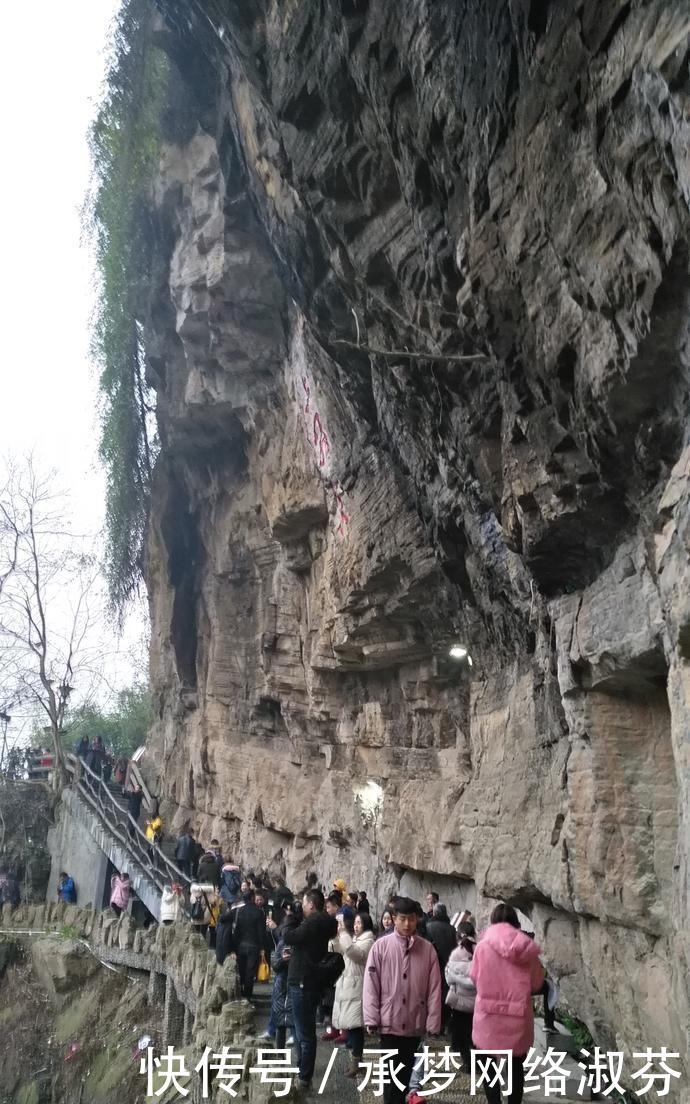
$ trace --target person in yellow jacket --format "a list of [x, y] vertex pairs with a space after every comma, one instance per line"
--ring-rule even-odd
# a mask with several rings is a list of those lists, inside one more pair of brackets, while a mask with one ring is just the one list
[[145, 821], [145, 832], [147, 839], [151, 845], [159, 842], [162, 832], [163, 823], [159, 814], [156, 814], [152, 819]]
[[215, 948], [216, 944], [217, 928], [221, 908], [222, 900], [215, 888], [213, 893], [207, 896], [208, 902], [208, 906], [205, 914], [207, 918], [208, 928], [208, 944], [210, 948]]

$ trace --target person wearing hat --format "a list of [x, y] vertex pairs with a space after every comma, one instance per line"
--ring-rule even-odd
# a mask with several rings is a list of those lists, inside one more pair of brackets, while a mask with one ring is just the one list
[[341, 903], [347, 903], [347, 888], [345, 880], [341, 878], [337, 878], [333, 883], [333, 889], [340, 894], [341, 899]]

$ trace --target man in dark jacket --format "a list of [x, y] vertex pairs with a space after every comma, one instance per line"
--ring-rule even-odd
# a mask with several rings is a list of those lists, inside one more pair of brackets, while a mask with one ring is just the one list
[[302, 903], [304, 918], [297, 928], [284, 928], [284, 940], [286, 945], [292, 948], [288, 973], [288, 990], [292, 1007], [296, 1039], [299, 1052], [299, 1079], [301, 1088], [308, 1089], [313, 1077], [316, 1054], [316, 1014], [319, 997], [318, 964], [327, 954], [329, 940], [336, 936], [338, 928], [335, 918], [327, 916], [324, 911], [324, 897], [320, 890], [310, 889], [304, 895]]
[[222, 965], [228, 956], [235, 952], [232, 936], [236, 910], [231, 908], [228, 904], [224, 903], [217, 924], [216, 947], [216, 958], [218, 963]]
[[184, 832], [177, 838], [174, 855], [176, 862], [182, 872], [191, 878], [193, 871], [193, 861], [196, 849], [196, 843], [190, 828], [186, 828]]
[[198, 883], [210, 883], [216, 888], [220, 888], [221, 882], [221, 868], [212, 850], [209, 849], [204, 852], [199, 861], [196, 879]]
[[450, 955], [457, 946], [457, 932], [450, 922], [445, 905], [438, 903], [433, 906], [433, 918], [427, 921], [426, 930], [426, 937], [434, 946], [437, 952], [442, 978]]
[[254, 892], [250, 890], [242, 895], [242, 904], [233, 910], [234, 920], [232, 931], [232, 945], [237, 956], [241, 987], [241, 996], [251, 999], [261, 952], [264, 948], [266, 933], [266, 919], [264, 913], [255, 903]]
[[441, 974], [443, 1023], [446, 1023], [450, 1013], [449, 1009], [445, 1002], [448, 991], [448, 985], [445, 979], [445, 968], [452, 952], [457, 946], [457, 933], [455, 928], [450, 922], [445, 904], [436, 903], [433, 908], [433, 918], [426, 921], [426, 938], [433, 944], [438, 956]]

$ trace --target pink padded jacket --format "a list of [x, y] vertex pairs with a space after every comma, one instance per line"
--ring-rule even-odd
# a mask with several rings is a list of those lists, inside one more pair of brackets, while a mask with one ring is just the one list
[[363, 997], [364, 1022], [367, 1027], [377, 1027], [382, 1034], [413, 1037], [437, 1034], [441, 1031], [442, 1003], [441, 977], [437, 954], [433, 944], [417, 936], [408, 939], [394, 932], [388, 937], [376, 941], [367, 959], [364, 982]]
[[477, 1049], [511, 1049], [515, 1055], [525, 1055], [534, 1042], [534, 1026], [532, 994], [539, 991], [544, 981], [544, 971], [539, 960], [540, 949], [533, 939], [507, 923], [497, 923], [488, 928], [475, 949], [469, 975], [477, 991], [473, 1023], [473, 1041]]

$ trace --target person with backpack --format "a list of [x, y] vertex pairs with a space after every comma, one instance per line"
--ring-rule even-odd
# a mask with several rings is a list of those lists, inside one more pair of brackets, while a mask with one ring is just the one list
[[403, 1104], [409, 1085], [415, 1055], [423, 1036], [440, 1034], [442, 1019], [441, 979], [437, 953], [433, 945], [417, 935], [418, 904], [409, 898], [399, 897], [394, 901], [394, 934], [375, 942], [367, 960], [363, 993], [363, 1010], [366, 1029], [369, 1034], [380, 1034], [380, 1047], [392, 1053], [388, 1066], [398, 1069], [397, 1079], [405, 1087], [401, 1090], [391, 1077], [384, 1091], [384, 1104]]
[[326, 959], [329, 941], [337, 935], [338, 926], [334, 917], [330, 917], [324, 913], [324, 896], [319, 889], [310, 889], [303, 895], [302, 906], [304, 919], [296, 928], [284, 930], [284, 942], [291, 950], [288, 972], [288, 989], [292, 1007], [295, 1032], [299, 1054], [299, 1085], [304, 1090], [309, 1090], [313, 1076], [316, 1056], [316, 1014], [320, 991], [325, 985], [333, 983], [344, 967], [341, 955], [339, 971], [336, 975], [333, 959]]
[[229, 861], [222, 865], [220, 876], [220, 897], [230, 906], [240, 899], [240, 890], [242, 882], [242, 875], [239, 866]]
[[350, 1051], [351, 1059], [345, 1077], [352, 1078], [357, 1076], [364, 1049], [364, 1020], [362, 999], [366, 961], [374, 944], [373, 922], [369, 912], [355, 914], [351, 926], [342, 912], [337, 916], [338, 934], [333, 943], [333, 949], [344, 956], [344, 970], [336, 983], [332, 1020], [339, 1032], [346, 1032], [346, 1048]]
[[196, 876], [199, 883], [211, 883], [218, 890], [221, 884], [221, 868], [214, 851], [209, 848], [202, 855], [199, 861]]
[[207, 937], [212, 917], [212, 900], [215, 895], [215, 888], [209, 883], [202, 884], [193, 883], [190, 890], [190, 918], [192, 926], [203, 938]]
[[58, 901], [68, 904], [77, 904], [77, 896], [75, 883], [72, 877], [63, 871], [59, 876], [57, 888], [57, 893]]

